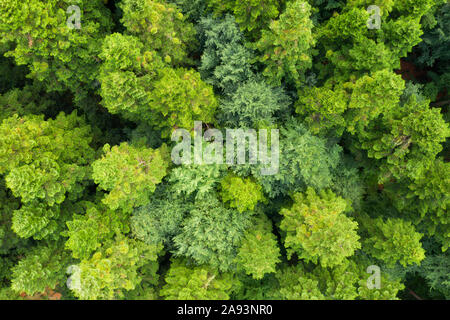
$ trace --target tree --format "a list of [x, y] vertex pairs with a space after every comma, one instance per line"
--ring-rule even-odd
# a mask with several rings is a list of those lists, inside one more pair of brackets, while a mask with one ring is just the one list
[[296, 103], [296, 112], [300, 114], [305, 121], [312, 132], [318, 134], [325, 134], [342, 135], [344, 131], [354, 134], [365, 136], [367, 127], [382, 114], [386, 113], [393, 109], [398, 103], [403, 90], [405, 86], [401, 77], [388, 70], [380, 70], [348, 82], [340, 83], [334, 85], [330, 82], [321, 87], [305, 87], [299, 91], [299, 99]]
[[23, 238], [27, 238], [32, 237], [37, 240], [41, 240], [50, 236], [59, 236], [57, 232], [58, 228], [58, 224], [61, 212], [60, 207], [56, 206], [49, 207], [48, 205], [36, 201], [28, 203], [13, 212], [12, 223], [11, 229], [18, 235]]
[[252, 128], [260, 128], [265, 126], [269, 126], [276, 122], [278, 116], [289, 111], [290, 98], [281, 89], [272, 87], [267, 84], [264, 81], [250, 80], [244, 83], [231, 94], [229, 99], [223, 100], [219, 108], [217, 117], [224, 127], [241, 128], [241, 127]]
[[384, 182], [393, 177], [397, 179], [401, 179], [407, 177], [412, 178], [421, 175], [421, 171], [427, 169], [433, 160], [442, 149], [442, 143], [449, 134], [449, 129], [438, 109], [433, 108], [429, 108], [429, 100], [420, 101], [416, 96], [411, 96], [407, 101], [398, 108], [394, 108], [384, 113], [382, 117], [379, 121], [374, 121], [372, 125], [367, 129], [368, 133], [360, 136], [360, 148], [367, 150], [367, 155], [371, 158], [382, 159], [379, 181]]
[[359, 211], [365, 199], [364, 198], [366, 191], [366, 185], [361, 177], [360, 168], [360, 164], [351, 157], [347, 155], [343, 155], [341, 162], [334, 168], [331, 189], [335, 194], [347, 200], [351, 206], [352, 209], [357, 212]]
[[235, 19], [232, 15], [227, 14], [223, 19], [214, 19], [211, 17], [205, 17], [200, 20], [198, 28], [200, 29], [199, 36], [204, 49], [201, 58], [201, 64], [199, 68], [200, 73], [205, 82], [212, 85], [217, 90], [226, 94], [234, 93], [239, 87], [241, 83], [254, 77], [252, 65], [253, 53], [245, 44], [244, 36], [236, 24]]
[[315, 41], [311, 31], [313, 24], [310, 19], [311, 7], [307, 1], [299, 0], [287, 2], [286, 9], [280, 16], [278, 20], [272, 21], [269, 26], [269, 30], [263, 30], [261, 38], [255, 43], [255, 48], [259, 50], [263, 56], [258, 59], [266, 66], [263, 73], [268, 79], [270, 84], [279, 85], [284, 77], [289, 81], [293, 81], [296, 85], [300, 85], [304, 79], [304, 74], [306, 70], [312, 67], [312, 61], [311, 56]]
[[173, 3], [179, 8], [180, 8], [185, 17], [187, 21], [193, 22], [197, 22], [209, 12], [207, 0], [169, 0], [168, 3]]
[[173, 247], [172, 238], [181, 232], [181, 225], [187, 213], [191, 208], [192, 204], [189, 202], [187, 203], [175, 195], [172, 197], [170, 191], [161, 192], [157, 190], [153, 196], [149, 204], [135, 209], [130, 220], [131, 228], [134, 236], [138, 239], [149, 244], [156, 244], [161, 243], [168, 247]]
[[221, 182], [221, 192], [222, 202], [229, 204], [230, 208], [235, 208], [241, 213], [248, 210], [253, 212], [258, 201], [265, 202], [266, 200], [262, 192], [262, 187], [251, 180], [253, 179], [247, 178], [243, 179], [237, 176], [233, 175], [227, 175]]
[[10, 188], [15, 196], [20, 197], [22, 201], [26, 203], [35, 200], [40, 200], [51, 206], [63, 202], [66, 197], [66, 193], [71, 193], [72, 198], [82, 191], [81, 184], [88, 178], [89, 170], [88, 165], [94, 154], [90, 146], [90, 127], [85, 124], [83, 119], [74, 112], [68, 116], [62, 113], [55, 119], [44, 120], [42, 116], [27, 115], [21, 118], [16, 115], [4, 120], [0, 127], [1, 136], [0, 141], [0, 173], [5, 174], [6, 186]]
[[207, 265], [199, 266], [195, 266], [187, 265], [186, 261], [181, 259], [172, 259], [171, 265], [165, 277], [166, 284], [161, 288], [160, 295], [169, 300], [228, 300], [232, 292], [236, 290], [239, 285], [239, 281], [230, 273], [221, 273]]
[[366, 220], [363, 226], [369, 230], [369, 236], [362, 241], [364, 251], [370, 254], [374, 257], [384, 261], [388, 264], [394, 264], [398, 262], [404, 266], [414, 263], [419, 264], [425, 257], [425, 252], [421, 245], [420, 240], [423, 234], [416, 232], [414, 227], [410, 222], [400, 219], [388, 219], [384, 222], [382, 218], [378, 218], [374, 220]]
[[255, 279], [262, 279], [265, 275], [276, 271], [276, 266], [280, 261], [280, 250], [275, 236], [272, 232], [272, 228], [271, 221], [263, 214], [253, 218], [253, 227], [248, 229], [245, 233], [236, 258], [236, 263], [244, 270], [246, 274], [250, 275]]
[[[449, 22], [447, 17], [450, 15], [450, 6], [447, 2], [443, 4], [436, 1], [435, 5], [434, 12], [428, 12], [424, 17], [424, 21], [422, 22], [424, 29], [424, 33], [422, 37], [423, 41], [417, 46], [418, 51], [420, 55], [416, 61], [423, 65], [433, 66], [436, 62], [436, 60], [440, 60], [444, 61], [449, 59], [450, 57], [449, 53], [445, 51], [445, 47], [447, 47], [450, 40], [449, 36], [444, 31]], [[446, 45], [442, 46], [443, 41]]]
[[[408, 181], [406, 185], [396, 184], [387, 185], [386, 192], [396, 208], [404, 212], [410, 217], [414, 223], [439, 239], [442, 244], [442, 250], [445, 251], [450, 245], [450, 237], [449, 235], [450, 225], [446, 217], [450, 199], [447, 191], [449, 187], [450, 164], [440, 159], [436, 159], [429, 168], [422, 172], [412, 180]], [[394, 193], [397, 195], [395, 198]]]
[[279, 213], [284, 217], [280, 225], [280, 229], [286, 232], [284, 243], [289, 258], [291, 258], [293, 253], [297, 254], [299, 258], [318, 263], [324, 267], [331, 266], [335, 266], [341, 264], [344, 259], [352, 255], [356, 250], [360, 248], [359, 237], [356, 231], [358, 224], [350, 218], [346, 217], [344, 213], [347, 209], [348, 203], [330, 191], [322, 191], [317, 195], [313, 189], [309, 188], [305, 194], [298, 193], [293, 196], [294, 203], [290, 209], [285, 208]]
[[422, 263], [420, 272], [422, 276], [426, 278], [429, 283], [431, 288], [436, 290], [442, 293], [447, 300], [450, 295], [450, 280], [449, 275], [447, 271], [449, 267], [449, 254], [447, 250], [447, 252], [435, 255], [430, 255], [424, 259]]
[[195, 164], [189, 164], [187, 165], [180, 166], [171, 170], [168, 180], [171, 184], [171, 190], [175, 194], [184, 198], [205, 199], [211, 196], [214, 196], [219, 187], [220, 183], [226, 172], [226, 164], [213, 164], [209, 165]]
[[187, 60], [188, 51], [195, 43], [195, 30], [192, 24], [186, 21], [183, 15], [177, 7], [160, 0], [125, 0], [118, 3], [123, 12], [123, 16], [121, 20], [128, 33], [138, 38], [143, 43], [145, 47], [157, 51], [160, 56], [167, 62], [176, 65], [181, 63], [186, 64]]
[[120, 209], [126, 212], [131, 212], [133, 208], [149, 203], [149, 197], [155, 190], [157, 185], [167, 173], [169, 157], [167, 148], [164, 144], [158, 149], [154, 150], [149, 148], [141, 147], [135, 147], [125, 142], [117, 146], [110, 147], [107, 143], [103, 148], [104, 155], [99, 159], [92, 163], [93, 178], [100, 188], [110, 192], [103, 198], [103, 203], [113, 210]]
[[118, 237], [115, 240], [105, 244], [87, 260], [83, 260], [78, 264], [72, 265], [66, 270], [70, 275], [68, 282], [68, 286], [78, 298], [91, 300], [100, 299], [113, 299], [123, 297], [125, 290], [133, 290], [139, 284], [142, 279], [138, 269], [147, 264], [155, 263], [157, 256], [162, 247], [148, 245], [131, 239]]
[[68, 89], [76, 94], [80, 94], [93, 86], [99, 67], [97, 55], [100, 51], [101, 39], [110, 31], [112, 24], [109, 12], [100, 1], [92, 1], [78, 0], [74, 3], [80, 7], [81, 29], [71, 29], [66, 25], [70, 17], [66, 12], [70, 4], [66, 1], [60, 0], [47, 0], [43, 1], [33, 0], [26, 3], [14, 1], [5, 1], [1, 8], [0, 32], [3, 43], [10, 42], [16, 44], [7, 54], [15, 59], [16, 63], [20, 65], [28, 65], [30, 72], [29, 76], [44, 82], [49, 91], [62, 91]]
[[284, 126], [280, 128], [280, 140], [279, 145], [280, 155], [278, 172], [272, 175], [261, 175], [260, 170], [262, 164], [252, 165], [243, 165], [232, 169], [239, 175], [247, 175], [250, 171], [259, 184], [263, 187], [263, 191], [271, 198], [281, 195], [288, 195], [292, 193], [305, 190], [308, 186], [318, 190], [331, 187], [334, 171], [342, 160], [341, 155], [342, 150], [340, 146], [330, 143], [326, 140], [313, 135], [308, 131], [302, 123], [291, 118]]
[[434, 9], [429, 11], [422, 19], [421, 23], [424, 30], [422, 37], [423, 41], [418, 44], [412, 51], [418, 56], [414, 59], [414, 63], [422, 67], [433, 67], [433, 70], [426, 73], [433, 80], [426, 84], [427, 91], [431, 91], [430, 99], [435, 100], [438, 94], [444, 90], [450, 76], [450, 70], [448, 62], [450, 59], [450, 55], [447, 49], [450, 44], [450, 35], [444, 30], [448, 30], [450, 13], [450, 4], [436, 1]]
[[318, 67], [323, 78], [327, 78], [331, 75], [336, 79], [348, 80], [351, 75], [361, 76], [368, 72], [373, 72], [385, 69], [399, 69], [399, 59], [405, 56], [416, 45], [421, 41], [422, 32], [419, 18], [430, 9], [430, 1], [426, 0], [419, 5], [414, 4], [414, 10], [400, 1], [379, 4], [380, 10], [380, 29], [368, 29], [367, 24], [371, 14], [366, 11], [367, 4], [360, 3], [352, 1], [342, 8], [342, 12], [335, 15], [321, 25], [317, 31], [319, 44], [324, 47], [318, 48], [326, 55], [326, 59], [332, 64]]
[[189, 216], [182, 222], [182, 231], [173, 238], [175, 248], [174, 252], [175, 256], [184, 256], [192, 259], [198, 264], [207, 264], [224, 272], [233, 268], [233, 261], [240, 245], [245, 231], [250, 225], [250, 218], [248, 214], [240, 213], [236, 210], [224, 208], [217, 199], [211, 196], [203, 200], [195, 201], [195, 207], [189, 212]]
[[102, 103], [112, 114], [120, 114], [131, 121], [147, 123], [161, 132], [163, 137], [168, 137], [173, 129], [180, 127], [188, 129], [193, 128], [194, 121], [202, 121], [206, 123], [214, 122], [213, 116], [217, 105], [217, 101], [210, 86], [202, 81], [198, 72], [181, 68], [174, 69], [164, 62], [156, 51], [144, 51], [144, 45], [135, 37], [118, 34], [113, 34], [105, 38], [100, 56], [104, 60], [100, 72], [100, 76]]
[[65, 268], [69, 262], [69, 256], [64, 252], [54, 243], [50, 243], [46, 245], [44, 244], [30, 249], [23, 258], [19, 260], [18, 264], [12, 268], [12, 281], [11, 288], [18, 293], [22, 293], [23, 292], [29, 295], [33, 295], [36, 293], [42, 293], [48, 288], [54, 289], [57, 285], [61, 285], [65, 278]]
[[325, 296], [320, 292], [319, 285], [318, 281], [309, 277], [303, 270], [298, 270], [300, 269], [296, 267], [292, 266], [281, 269], [276, 273], [276, 277], [278, 281], [279, 285], [278, 292], [274, 293], [274, 297], [285, 300], [325, 300]]
[[312, 266], [304, 264], [299, 264], [285, 267], [277, 272], [276, 277], [278, 281], [278, 285], [272, 292], [273, 298], [277, 299], [308, 300], [354, 300], [359, 299], [378, 300], [398, 300], [397, 295], [400, 290], [404, 289], [404, 285], [399, 282], [399, 279], [393, 279], [381, 272], [381, 281], [382, 285], [378, 288], [368, 288], [367, 283], [367, 278], [366, 267], [373, 262], [363, 258], [349, 260], [344, 260], [343, 263], [332, 268], [325, 268], [321, 266]]
[[90, 176], [89, 162], [93, 159], [94, 151], [90, 146], [91, 138], [91, 128], [74, 112], [70, 115], [60, 114], [54, 119], [44, 120], [43, 116], [27, 115], [21, 118], [17, 114], [4, 120], [0, 127], [2, 134], [0, 141], [0, 172], [4, 174], [6, 185], [15, 197], [20, 198], [22, 205], [12, 214], [12, 228], [20, 237], [40, 239], [49, 237], [58, 238], [58, 231], [67, 217], [66, 211], [61, 211], [60, 207], [64, 201], [73, 201], [81, 196]]
[[80, 214], [74, 213], [71, 221], [67, 221], [67, 230], [61, 233], [68, 238], [65, 244], [65, 248], [71, 251], [74, 258], [82, 260], [89, 258], [92, 253], [102, 246], [105, 241], [112, 239], [115, 235], [126, 234], [129, 230], [127, 219], [128, 215], [124, 215], [118, 210], [114, 211], [101, 204], [94, 203], [86, 201], [78, 203], [74, 211], [80, 211]]
[[155, 114], [152, 123], [159, 129], [164, 129], [164, 127], [176, 128], [180, 127], [189, 130], [194, 127], [194, 121], [201, 121], [207, 123], [215, 123], [214, 114], [218, 104], [211, 87], [202, 81], [199, 73], [193, 70], [179, 69], [170, 69], [166, 68], [161, 74], [161, 78], [154, 84], [154, 90], [151, 95]]
[[295, 104], [297, 112], [308, 126], [312, 133], [317, 134], [324, 135], [328, 133], [340, 136], [344, 132], [346, 125], [344, 114], [348, 107], [348, 97], [346, 91], [339, 88], [333, 88], [329, 85], [321, 87], [308, 87], [302, 88], [299, 92], [299, 98]]
[[240, 1], [236, 0], [227, 0], [223, 1], [215, 0], [209, 0], [209, 6], [212, 8], [216, 15], [218, 15], [225, 11], [232, 12], [236, 18], [237, 23], [240, 25], [241, 29], [247, 31], [256, 38], [258, 35], [260, 30], [269, 24], [270, 20], [275, 18], [279, 15], [280, 1], [270, 0], [244, 0]]

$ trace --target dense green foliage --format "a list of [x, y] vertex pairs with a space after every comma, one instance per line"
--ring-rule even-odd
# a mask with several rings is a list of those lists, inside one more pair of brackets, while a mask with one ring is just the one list
[[347, 204], [345, 200], [337, 197], [330, 191], [322, 191], [321, 195], [317, 196], [313, 189], [307, 189], [306, 196], [300, 193], [294, 195], [294, 204], [291, 209], [282, 209], [280, 213], [283, 217], [279, 228], [287, 233], [283, 242], [289, 259], [295, 253], [306, 261], [320, 262], [323, 267], [340, 265], [346, 257], [353, 255], [354, 252], [362, 246], [358, 243], [359, 237], [356, 232], [357, 223], [343, 214], [347, 209]]
[[[446, 299], [450, 299], [450, 142], [449, 114], [450, 96], [450, 4], [443, 0], [394, 0], [375, 3], [364, 0], [14, 0], [1, 0], [0, 5], [0, 299], [260, 299], [307, 300]], [[226, 161], [230, 128], [258, 131], [258, 146], [273, 150], [279, 140], [279, 160], [272, 175], [264, 173], [267, 163], [233, 163]], [[211, 149], [224, 158], [220, 163], [201, 163], [188, 152], [203, 152], [203, 161]], [[366, 8], [372, 4], [380, 7], [380, 28], [371, 28], [371, 14]], [[179, 164], [172, 157], [181, 139], [186, 145], [181, 154], [191, 162]], [[261, 130], [267, 130], [268, 141], [261, 141]], [[246, 147], [251, 143], [241, 139], [237, 147]], [[178, 129], [186, 129], [181, 136], [171, 136]], [[201, 120], [201, 134], [193, 125]]]

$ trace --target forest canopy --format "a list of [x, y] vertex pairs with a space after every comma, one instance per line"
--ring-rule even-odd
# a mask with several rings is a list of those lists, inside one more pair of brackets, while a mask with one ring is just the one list
[[[3, 0], [0, 7], [0, 300], [37, 299], [99, 299], [156, 300], [164, 299], [303, 300], [450, 299], [450, 127], [450, 3], [445, 0], [378, 1], [346, 0]], [[176, 153], [182, 161], [173, 161]]]

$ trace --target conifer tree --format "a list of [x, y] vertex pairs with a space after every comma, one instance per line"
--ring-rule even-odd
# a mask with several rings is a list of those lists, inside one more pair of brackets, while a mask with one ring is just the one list
[[222, 202], [228, 203], [231, 208], [236, 208], [239, 212], [243, 212], [248, 210], [253, 211], [255, 207], [258, 202], [265, 202], [266, 200], [262, 192], [262, 188], [257, 184], [249, 178], [243, 179], [237, 176], [232, 175], [228, 175], [221, 182], [221, 186], [222, 188], [221, 192]]
[[264, 215], [257, 215], [253, 220], [253, 227], [246, 231], [237, 255], [237, 264], [242, 267], [244, 271], [255, 279], [262, 279], [265, 275], [276, 271], [276, 266], [280, 261], [280, 250], [275, 236], [272, 232], [272, 228], [271, 221]]
[[207, 264], [222, 271], [227, 271], [234, 268], [233, 261], [240, 245], [245, 231], [250, 225], [251, 220], [249, 215], [245, 213], [241, 213], [236, 210], [224, 208], [217, 199], [213, 197], [209, 197], [195, 202], [195, 207], [189, 212], [189, 216], [182, 222], [182, 232], [174, 237], [175, 255], [187, 257], [192, 259], [198, 264]]
[[285, 1], [265, 0], [244, 0], [240, 1], [236, 0], [226, 0], [222, 1], [216, 0], [208, 0], [210, 6], [216, 14], [220, 14], [224, 12], [231, 12], [236, 18], [236, 20], [240, 26], [241, 30], [245, 30], [255, 37], [259, 36], [259, 31], [269, 24], [271, 19], [275, 19], [279, 13], [280, 4]]
[[285, 11], [280, 15], [279, 19], [271, 22], [269, 26], [269, 30], [263, 30], [261, 38], [255, 43], [255, 48], [261, 52], [261, 57], [258, 59], [266, 66], [263, 73], [268, 79], [271, 84], [280, 85], [282, 80], [285, 79], [299, 85], [304, 81], [304, 72], [312, 66], [312, 60], [311, 56], [315, 41], [311, 31], [313, 24], [310, 19], [311, 7], [307, 1], [299, 0], [287, 2]]
[[138, 270], [145, 265], [156, 261], [161, 248], [160, 246], [152, 246], [127, 238], [118, 237], [113, 241], [108, 242], [88, 259], [82, 260], [79, 264], [71, 265], [67, 268], [67, 273], [71, 275], [68, 279], [68, 286], [78, 298], [87, 300], [104, 299], [111, 299], [123, 297], [126, 290], [133, 290], [141, 282], [142, 278]]
[[384, 221], [380, 218], [363, 222], [365, 226], [369, 231], [369, 237], [363, 240], [363, 250], [374, 257], [384, 261], [388, 264], [394, 265], [397, 261], [404, 266], [414, 263], [419, 264], [425, 258], [424, 251], [421, 245], [420, 240], [423, 234], [416, 232], [414, 227], [410, 222], [399, 219], [388, 219]]
[[[16, 45], [5, 55], [13, 57], [18, 65], [27, 65], [30, 71], [29, 76], [44, 82], [49, 91], [62, 91], [68, 89], [78, 95], [94, 87], [94, 82], [97, 76], [99, 64], [98, 54], [100, 53], [101, 41], [110, 31], [112, 24], [110, 12], [104, 6], [103, 1], [96, 1], [79, 0], [73, 2], [62, 0], [47, 0], [43, 1], [33, 0], [25, 3], [18, 1], [5, 1], [0, 9], [1, 14], [0, 25], [1, 42], [11, 42]], [[71, 21], [73, 11], [67, 12], [71, 5], [77, 5], [80, 10], [80, 26], [73, 28], [69, 27], [70, 23], [76, 25], [78, 21]]]
[[344, 259], [352, 255], [356, 250], [360, 248], [359, 237], [356, 231], [358, 223], [344, 215], [347, 210], [348, 203], [330, 191], [323, 191], [319, 194], [316, 194], [313, 189], [308, 189], [306, 194], [298, 193], [293, 196], [294, 204], [290, 209], [284, 208], [280, 213], [283, 217], [279, 228], [287, 233], [283, 242], [287, 250], [288, 258], [291, 258], [294, 253], [300, 258], [317, 263], [325, 267], [330, 266], [335, 266], [341, 264]]
[[160, 295], [169, 300], [226, 300], [230, 299], [230, 294], [238, 288], [240, 284], [238, 280], [230, 273], [221, 273], [207, 265], [197, 266], [189, 265], [184, 259], [172, 259], [171, 265], [169, 270], [165, 277], [165, 284], [160, 291]]
[[199, 70], [203, 79], [224, 94], [230, 94], [235, 92], [239, 87], [240, 83], [245, 81], [254, 77], [252, 64], [253, 52], [247, 46], [243, 35], [236, 23], [234, 16], [228, 14], [222, 19], [215, 19], [211, 17], [205, 17], [200, 20], [199, 25], [199, 37], [204, 48], [201, 58], [201, 63]]
[[120, 114], [125, 118], [132, 121], [151, 125], [161, 132], [162, 137], [168, 137], [173, 130], [179, 127], [189, 129], [193, 128], [195, 120], [207, 123], [215, 122], [213, 116], [217, 105], [217, 101], [210, 86], [202, 81], [198, 72], [182, 68], [175, 69], [166, 64], [171, 61], [164, 61], [156, 51], [146, 51], [144, 44], [135, 37], [115, 33], [105, 38], [100, 57], [104, 60], [100, 72], [100, 76], [102, 103], [112, 114]]
[[93, 178], [100, 188], [110, 192], [103, 198], [103, 203], [113, 210], [121, 209], [125, 212], [131, 212], [133, 208], [149, 203], [149, 197], [155, 190], [157, 185], [167, 173], [168, 165], [168, 151], [165, 145], [155, 150], [143, 147], [135, 147], [125, 142], [117, 146], [104, 145], [103, 149], [104, 155], [99, 159], [92, 163]]
[[119, 5], [123, 12], [123, 16], [121, 20], [128, 33], [138, 38], [144, 45], [144, 47], [157, 51], [160, 56], [167, 62], [174, 64], [187, 64], [188, 49], [193, 47], [195, 43], [195, 30], [192, 24], [185, 21], [184, 16], [177, 7], [160, 0], [122, 0]]

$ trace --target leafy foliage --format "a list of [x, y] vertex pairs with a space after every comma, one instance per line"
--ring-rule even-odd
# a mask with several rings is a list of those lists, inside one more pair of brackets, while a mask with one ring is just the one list
[[202, 81], [198, 72], [181, 68], [175, 69], [167, 65], [170, 59], [164, 58], [165, 63], [156, 51], [144, 51], [145, 45], [134, 37], [115, 33], [105, 39], [100, 56], [104, 61], [100, 70], [100, 76], [102, 103], [111, 113], [115, 114], [119, 113], [129, 120], [147, 123], [162, 131], [162, 136], [167, 137], [173, 128], [193, 128], [194, 121], [214, 122], [213, 115], [217, 106], [217, 101], [210, 86]]
[[104, 154], [102, 158], [95, 161], [92, 165], [94, 181], [99, 184], [99, 187], [104, 190], [110, 191], [104, 198], [103, 202], [113, 210], [120, 208], [126, 212], [130, 212], [135, 207], [147, 204], [150, 194], [154, 192], [157, 185], [167, 173], [168, 163], [168, 152], [165, 144], [160, 148], [155, 150], [143, 147], [135, 147], [125, 142], [117, 146], [110, 147], [109, 145], [104, 145], [103, 150]]
[[[449, 4], [444, 0], [392, 0], [375, 3], [368, 0], [94, 0], [0, 0], [0, 299], [23, 300], [151, 300], [156, 299], [331, 300], [449, 299], [449, 276], [450, 221], [448, 217], [450, 181], [449, 102]], [[246, 163], [230, 163], [230, 146], [237, 144], [239, 156], [244, 150]]]
[[356, 232], [357, 227], [357, 223], [344, 215], [348, 204], [344, 199], [337, 197], [330, 191], [322, 191], [318, 196], [313, 189], [308, 189], [306, 194], [298, 193], [293, 196], [294, 204], [290, 209], [283, 208], [280, 213], [283, 217], [279, 228], [287, 233], [284, 242], [289, 258], [295, 253], [300, 257], [308, 261], [319, 262], [323, 267], [339, 265], [347, 257], [351, 256], [355, 250], [360, 249], [359, 237]]
[[101, 39], [110, 31], [112, 24], [110, 14], [101, 1], [93, 1], [77, 0], [76, 4], [80, 7], [82, 29], [70, 29], [67, 25], [68, 18], [65, 11], [73, 2], [62, 0], [48, 0], [42, 1], [34, 0], [26, 3], [15, 1], [5, 1], [1, 7], [0, 33], [2, 43], [13, 42], [16, 46], [5, 55], [13, 57], [18, 65], [27, 65], [30, 71], [29, 76], [44, 82], [49, 90], [55, 90], [62, 91], [68, 89], [79, 95], [81, 86], [85, 86], [84, 90], [92, 88], [98, 71], [98, 60], [97, 56], [100, 51]]
[[169, 246], [172, 242], [172, 238], [180, 232], [181, 224], [190, 208], [190, 204], [185, 204], [180, 198], [172, 197], [166, 192], [153, 196], [149, 204], [138, 208], [133, 213], [133, 215], [130, 220], [132, 231], [136, 238], [149, 244], [156, 244], [161, 243]]
[[174, 259], [168, 272], [165, 278], [166, 283], [159, 293], [168, 300], [228, 300], [231, 292], [235, 291], [240, 282], [229, 273], [220, 273], [216, 270], [208, 266], [192, 266], [186, 265], [186, 262], [181, 259]]
[[186, 61], [188, 48], [194, 44], [194, 29], [192, 24], [184, 21], [185, 19], [180, 11], [176, 6], [168, 4], [163, 1], [157, 0], [123, 0], [119, 5], [123, 12], [123, 16], [121, 21], [131, 35], [138, 37], [145, 47], [150, 48], [158, 52], [163, 59], [174, 64], [178, 64]]
[[450, 281], [448, 271], [449, 266], [448, 265], [450, 260], [448, 256], [448, 252], [436, 255], [432, 255], [425, 258], [422, 263], [421, 273], [427, 280], [430, 284], [431, 288], [439, 291], [448, 299], [450, 295]]
[[307, 87], [299, 91], [300, 98], [296, 103], [296, 112], [302, 115], [312, 132], [318, 134], [324, 134], [332, 132], [334, 134], [340, 135], [345, 131], [354, 134], [365, 136], [368, 125], [382, 114], [390, 110], [399, 102], [400, 96], [404, 87], [404, 83], [399, 76], [387, 70], [381, 70], [369, 75], [363, 76], [354, 81], [345, 82], [341, 84], [332, 85], [331, 83], [327, 84], [323, 87]]
[[42, 116], [27, 115], [21, 118], [16, 115], [4, 120], [0, 128], [1, 135], [0, 146], [0, 173], [5, 174], [6, 185], [12, 190], [14, 195], [21, 198], [24, 203], [39, 199], [51, 205], [63, 202], [66, 192], [80, 193], [81, 189], [79, 185], [89, 175], [88, 165], [93, 157], [93, 151], [90, 147], [90, 129], [76, 113], [67, 116], [62, 113], [57, 118], [44, 121]]
[[246, 231], [237, 255], [237, 264], [243, 267], [246, 273], [250, 275], [255, 279], [262, 279], [265, 274], [276, 272], [276, 264], [280, 262], [280, 250], [275, 236], [272, 232], [272, 226], [270, 220], [264, 215], [253, 218], [254, 226]]
[[[263, 187], [264, 192], [273, 198], [279, 195], [287, 195], [294, 192], [303, 191], [309, 186], [315, 189], [320, 190], [331, 186], [334, 170], [338, 165], [341, 160], [341, 155], [342, 149], [337, 145], [331, 145], [325, 140], [311, 134], [300, 121], [290, 120], [284, 126], [280, 128], [280, 151], [279, 168], [278, 172], [272, 175], [260, 175], [260, 164], [252, 166], [249, 169], [256, 178], [257, 182]], [[243, 172], [245, 166], [242, 168], [236, 168], [237, 173]]]
[[278, 20], [270, 22], [269, 31], [263, 30], [261, 38], [255, 43], [255, 47], [262, 53], [262, 57], [258, 59], [266, 65], [263, 74], [268, 77], [271, 84], [280, 85], [283, 78], [293, 81], [298, 85], [304, 80], [304, 72], [312, 66], [311, 51], [314, 46], [315, 41], [311, 31], [313, 24], [310, 19], [310, 12], [311, 8], [307, 1], [299, 0], [287, 2], [286, 10], [280, 16]]
[[113, 242], [108, 244], [92, 255], [91, 259], [83, 260], [77, 265], [71, 265], [67, 270], [70, 275], [68, 286], [79, 299], [111, 299], [123, 296], [123, 290], [133, 290], [142, 278], [137, 270], [145, 264], [157, 261], [157, 255], [161, 248], [158, 246], [152, 246], [129, 239], [122, 239], [118, 238]]
[[325, 296], [321, 293], [318, 287], [318, 281], [310, 278], [302, 272], [304, 274], [299, 274], [298, 270], [294, 267], [286, 267], [288, 268], [281, 269], [276, 275], [280, 287], [276, 295], [277, 298], [285, 300], [324, 300]]
[[199, 21], [200, 38], [204, 48], [199, 69], [202, 77], [205, 81], [226, 94], [230, 94], [239, 88], [239, 84], [254, 77], [251, 64], [253, 57], [253, 52], [245, 46], [245, 41], [243, 35], [236, 24], [234, 16], [228, 14], [222, 19], [215, 19], [211, 17], [204, 17]]
[[226, 165], [216, 164], [209, 165], [193, 164], [189, 164], [178, 167], [171, 170], [168, 180], [171, 182], [171, 190], [177, 195], [184, 197], [193, 197], [196, 199], [205, 199], [215, 194], [216, 191], [224, 175], [226, 169]]
[[216, 0], [209, 0], [209, 5], [213, 8], [215, 13], [219, 14], [225, 11], [232, 12], [236, 18], [237, 23], [239, 24], [242, 30], [246, 30], [256, 36], [259, 30], [266, 26], [270, 21], [278, 16], [280, 2], [273, 0], [226, 0], [222, 1]]
[[176, 256], [183, 256], [191, 258], [198, 264], [207, 264], [222, 271], [227, 271], [231, 269], [245, 230], [250, 226], [250, 217], [244, 213], [239, 213], [238, 211], [224, 208], [216, 198], [211, 197], [204, 200], [197, 201], [194, 208], [190, 212], [189, 216], [183, 221], [181, 233], [177, 235], [173, 238], [175, 246], [174, 252]]
[[97, 205], [91, 202], [87, 202], [79, 203], [81, 214], [73, 214], [73, 220], [67, 222], [67, 230], [63, 234], [68, 237], [65, 247], [71, 251], [74, 258], [81, 259], [88, 259], [93, 252], [100, 248], [103, 242], [110, 239], [116, 234], [127, 233], [129, 230], [126, 220], [127, 216], [118, 214], [102, 205]]
[[379, 289], [368, 289], [366, 282], [367, 274], [365, 274], [364, 266], [368, 261], [361, 260], [353, 261], [345, 260], [343, 263], [333, 268], [325, 268], [318, 266], [312, 269], [308, 266], [299, 264], [294, 266], [289, 266], [282, 269], [276, 274], [278, 285], [272, 292], [273, 297], [277, 299], [302, 300], [352, 300], [356, 299], [383, 300], [395, 300], [398, 292], [405, 287], [397, 280], [391, 279], [383, 274], [381, 280], [383, 284]]
[[44, 292], [47, 287], [54, 288], [57, 284], [61, 284], [65, 276], [65, 267], [68, 262], [68, 255], [53, 245], [47, 246], [39, 246], [28, 251], [24, 258], [19, 261], [17, 265], [12, 268], [12, 281], [11, 288], [15, 291], [21, 293], [23, 292], [29, 295], [32, 295], [39, 292]]
[[219, 107], [219, 113], [217, 117], [220, 119], [224, 127], [246, 127], [251, 128], [268, 126], [274, 123], [277, 116], [287, 111], [290, 103], [290, 99], [283, 91], [268, 85], [263, 81], [249, 80], [237, 89], [234, 93], [230, 94], [230, 99], [224, 100]]
[[424, 251], [420, 242], [422, 235], [416, 232], [413, 225], [409, 222], [399, 219], [388, 219], [384, 222], [381, 218], [366, 223], [370, 230], [369, 234], [372, 235], [363, 241], [364, 249], [366, 252], [379, 259], [383, 260], [389, 264], [394, 264], [397, 262], [405, 266], [405, 265], [414, 263], [419, 264], [424, 258]]
[[222, 201], [225, 203], [229, 203], [230, 208], [235, 208], [241, 213], [248, 210], [253, 211], [259, 200], [263, 202], [266, 200], [263, 195], [261, 186], [260, 186], [254, 182], [249, 178], [243, 179], [237, 176], [227, 175], [221, 182], [222, 192], [221, 190]]

